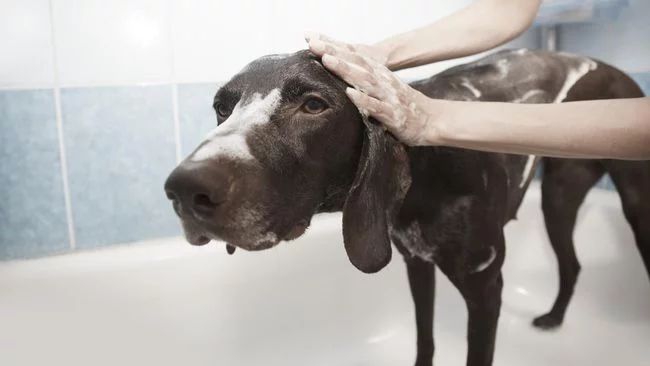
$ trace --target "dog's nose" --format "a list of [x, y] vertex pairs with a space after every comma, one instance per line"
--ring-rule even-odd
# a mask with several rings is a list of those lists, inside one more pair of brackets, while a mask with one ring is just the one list
[[205, 217], [209, 217], [213, 216], [219, 205], [226, 201], [230, 186], [228, 175], [221, 171], [199, 163], [183, 163], [175, 168], [166, 180], [164, 187], [167, 197], [174, 202], [174, 205], [180, 216], [184, 210], [190, 210], [194, 213]]

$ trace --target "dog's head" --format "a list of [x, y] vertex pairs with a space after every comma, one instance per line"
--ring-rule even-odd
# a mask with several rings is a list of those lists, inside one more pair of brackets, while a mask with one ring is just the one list
[[346, 251], [352, 263], [359, 269], [367, 273], [379, 271], [390, 261], [391, 249], [388, 233], [388, 223], [404, 196], [409, 184], [408, 162], [404, 148], [373, 121], [364, 118], [345, 94], [346, 84], [325, 70], [317, 57], [305, 50], [289, 55], [263, 57], [251, 63], [218, 90], [213, 101], [218, 125], [196, 149], [170, 175], [165, 184], [165, 191], [181, 221], [188, 241], [195, 245], [205, 244], [212, 239], [221, 239], [231, 246], [249, 250], [261, 250], [273, 247], [281, 241], [297, 238], [305, 231], [313, 215], [318, 212], [343, 210], [343, 230]]

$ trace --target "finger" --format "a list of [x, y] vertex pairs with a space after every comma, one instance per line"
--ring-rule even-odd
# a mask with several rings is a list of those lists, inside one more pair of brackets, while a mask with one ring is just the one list
[[373, 69], [373, 65], [370, 64], [376, 62], [365, 57], [352, 49], [325, 42], [318, 40], [316, 40], [309, 43], [310, 50], [315, 53], [322, 56], [326, 54], [332, 55], [338, 58], [366, 69], [369, 71]]
[[352, 88], [346, 88], [346, 94], [360, 110], [367, 111], [369, 115], [381, 122], [386, 128], [393, 129], [395, 122], [393, 108], [386, 103], [371, 97], [363, 93]]
[[325, 54], [322, 59], [324, 66], [328, 69], [336, 74], [349, 84], [356, 88], [360, 89], [364, 92], [376, 97], [381, 97], [376, 94], [381, 93], [381, 89], [377, 84], [376, 78], [368, 71], [355, 65], [346, 62], [328, 54]]
[[305, 35], [305, 40], [309, 43], [316, 41], [320, 41], [331, 44], [342, 49], [347, 49], [345, 50], [353, 51], [356, 49], [353, 45], [343, 42], [322, 34], [314, 32], [307, 32]]

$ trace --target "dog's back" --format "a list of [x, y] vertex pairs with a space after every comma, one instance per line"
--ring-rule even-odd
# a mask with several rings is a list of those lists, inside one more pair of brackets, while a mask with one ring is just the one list
[[[429, 78], [411, 83], [412, 87], [432, 98], [463, 101], [483, 101], [525, 103], [555, 103], [584, 100], [642, 97], [643, 93], [637, 84], [625, 73], [603, 62], [567, 53], [520, 49], [498, 51], [474, 62], [453, 67]], [[525, 191], [542, 159], [530, 156], [499, 154], [487, 154], [496, 156], [481, 158], [493, 161], [507, 171], [509, 202], [506, 220], [514, 218]], [[457, 155], [457, 159], [464, 160], [461, 155], [465, 154], [476, 155], [476, 153], [465, 150], [457, 150], [451, 155]], [[484, 172], [477, 176], [472, 175], [471, 179], [485, 180]], [[487, 168], [484, 163], [475, 167], [483, 171]], [[567, 159], [583, 165], [588, 161]]]
[[[472, 192], [486, 191], [485, 198], [493, 201], [494, 206], [508, 206], [502, 213], [504, 223], [514, 217], [538, 165], [543, 161], [542, 203], [549, 239], [558, 258], [560, 277], [560, 290], [552, 311], [534, 320], [535, 325], [541, 328], [552, 328], [561, 324], [570, 301], [580, 268], [573, 246], [572, 235], [578, 210], [588, 191], [605, 173], [609, 173], [621, 197], [625, 214], [633, 229], [638, 247], [646, 267], [650, 268], [650, 203], [650, 162], [546, 158], [478, 152], [460, 149], [434, 148], [410, 149], [411, 160], [435, 160], [434, 156], [445, 155], [436, 163], [442, 167], [429, 167], [434, 170], [445, 169], [443, 175], [451, 187], [473, 187]], [[618, 69], [600, 61], [565, 53], [523, 50], [505, 50], [490, 55], [474, 62], [451, 68], [430, 78], [412, 83], [413, 87], [432, 98], [466, 101], [489, 101], [523, 103], [556, 103], [573, 101], [643, 97], [643, 92], [630, 77]], [[488, 186], [488, 181], [502, 177], [505, 171], [507, 192]], [[502, 202], [506, 194], [507, 203]]]

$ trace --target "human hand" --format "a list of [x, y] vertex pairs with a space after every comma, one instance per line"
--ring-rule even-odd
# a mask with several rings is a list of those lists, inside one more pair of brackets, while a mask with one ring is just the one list
[[[382, 65], [386, 66], [388, 59], [388, 51], [378, 46], [373, 46], [362, 44], [350, 44], [342, 42], [321, 34], [312, 32], [310, 32], [305, 35], [305, 39], [309, 45], [313, 41], [318, 41], [335, 46], [353, 53], [355, 53], [371, 59]], [[320, 56], [323, 55], [316, 50], [312, 49], [312, 51]]]
[[312, 52], [322, 57], [322, 62], [326, 68], [336, 74], [353, 87], [346, 90], [347, 95], [363, 113], [371, 116], [378, 120], [392, 133], [403, 142], [409, 145], [423, 145], [428, 144], [427, 122], [429, 115], [425, 110], [424, 103], [428, 98], [401, 81], [398, 77], [385, 67], [379, 56], [381, 52], [374, 51], [368, 46], [350, 45], [321, 35], [311, 34], [306, 39]]

